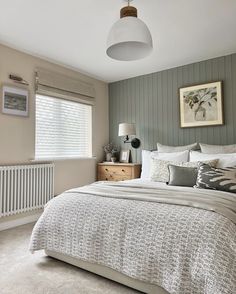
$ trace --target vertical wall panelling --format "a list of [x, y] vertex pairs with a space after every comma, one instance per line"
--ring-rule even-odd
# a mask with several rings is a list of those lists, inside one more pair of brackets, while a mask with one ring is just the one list
[[[110, 140], [120, 145], [123, 149], [131, 148], [129, 144], [123, 144], [122, 139], [117, 136], [118, 132], [118, 124], [122, 122], [131, 122], [136, 123], [137, 136], [141, 141], [141, 147], [137, 150], [132, 149], [132, 158], [134, 162], [141, 162], [141, 149], [156, 149], [156, 142], [172, 145], [180, 145], [192, 143], [196, 141], [212, 144], [227, 144], [236, 143], [236, 54], [225, 56], [204, 61], [171, 69], [155, 73], [137, 77], [109, 84], [110, 130]], [[190, 128], [180, 129], [179, 108], [179, 99], [178, 90], [180, 87], [209, 82], [223, 80], [223, 95], [225, 124], [222, 126]]]

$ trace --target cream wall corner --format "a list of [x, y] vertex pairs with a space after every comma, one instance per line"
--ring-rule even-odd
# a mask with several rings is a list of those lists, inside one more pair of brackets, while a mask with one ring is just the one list
[[29, 117], [19, 117], [0, 113], [0, 165], [9, 164], [29, 163], [34, 157], [35, 141], [35, 112], [34, 79], [35, 68], [40, 67], [72, 77], [92, 84], [95, 89], [96, 95], [96, 102], [93, 120], [93, 154], [97, 159], [86, 159], [55, 161], [55, 194], [59, 194], [65, 190], [70, 188], [79, 186], [93, 182], [96, 178], [96, 162], [101, 160], [103, 156], [103, 151], [102, 146], [108, 142], [109, 136], [108, 101], [108, 85], [103, 82], [87, 76], [80, 73], [47, 61], [21, 52], [2, 45], [0, 45], [0, 80], [1, 86], [4, 84], [17, 85], [8, 79], [8, 74], [13, 73], [19, 75], [29, 82], [29, 91], [30, 95], [29, 102]]

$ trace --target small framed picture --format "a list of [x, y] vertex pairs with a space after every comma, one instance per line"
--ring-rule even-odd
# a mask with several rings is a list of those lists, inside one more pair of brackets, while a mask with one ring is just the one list
[[3, 86], [2, 89], [2, 112], [6, 114], [22, 116], [28, 116], [28, 90], [9, 86]]
[[222, 81], [198, 85], [182, 88], [179, 89], [180, 93], [180, 120], [182, 128], [191, 127], [211, 126], [216, 125], [223, 125], [223, 114]]
[[129, 163], [130, 151], [131, 150], [121, 150], [120, 155], [120, 162], [125, 163]]

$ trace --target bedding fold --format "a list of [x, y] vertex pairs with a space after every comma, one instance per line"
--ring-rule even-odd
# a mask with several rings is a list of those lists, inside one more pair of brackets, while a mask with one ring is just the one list
[[97, 196], [108, 197], [112, 197], [116, 198], [137, 200], [142, 201], [147, 201], [179, 205], [183, 205], [193, 207], [214, 211], [224, 216], [236, 224], [236, 195], [229, 193], [223, 193], [215, 190], [211, 191], [206, 189], [192, 189], [187, 191], [183, 190], [180, 193], [172, 189], [168, 189], [168, 187], [155, 189], [150, 187], [141, 187], [134, 184], [130, 185], [119, 183], [98, 182], [91, 185], [85, 186], [67, 191], [66, 193], [71, 193], [78, 192], [81, 194], [92, 194]]

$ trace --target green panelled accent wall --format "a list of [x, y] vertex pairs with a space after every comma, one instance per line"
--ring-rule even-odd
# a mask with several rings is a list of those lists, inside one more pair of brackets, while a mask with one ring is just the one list
[[[166, 70], [121, 81], [109, 84], [109, 105], [110, 127], [110, 141], [117, 143], [123, 148], [132, 148], [132, 162], [141, 162], [141, 149], [156, 149], [156, 142], [169, 145], [182, 145], [197, 142], [202, 142], [212, 144], [227, 144], [236, 143], [236, 54], [225, 56]], [[179, 98], [178, 91], [179, 87], [209, 82], [223, 80], [223, 94], [224, 114], [225, 124], [221, 126], [189, 128], [180, 128]], [[122, 144], [122, 138], [118, 138], [118, 124], [122, 122], [136, 123], [137, 136], [141, 141], [141, 148], [135, 150], [128, 144]]]

